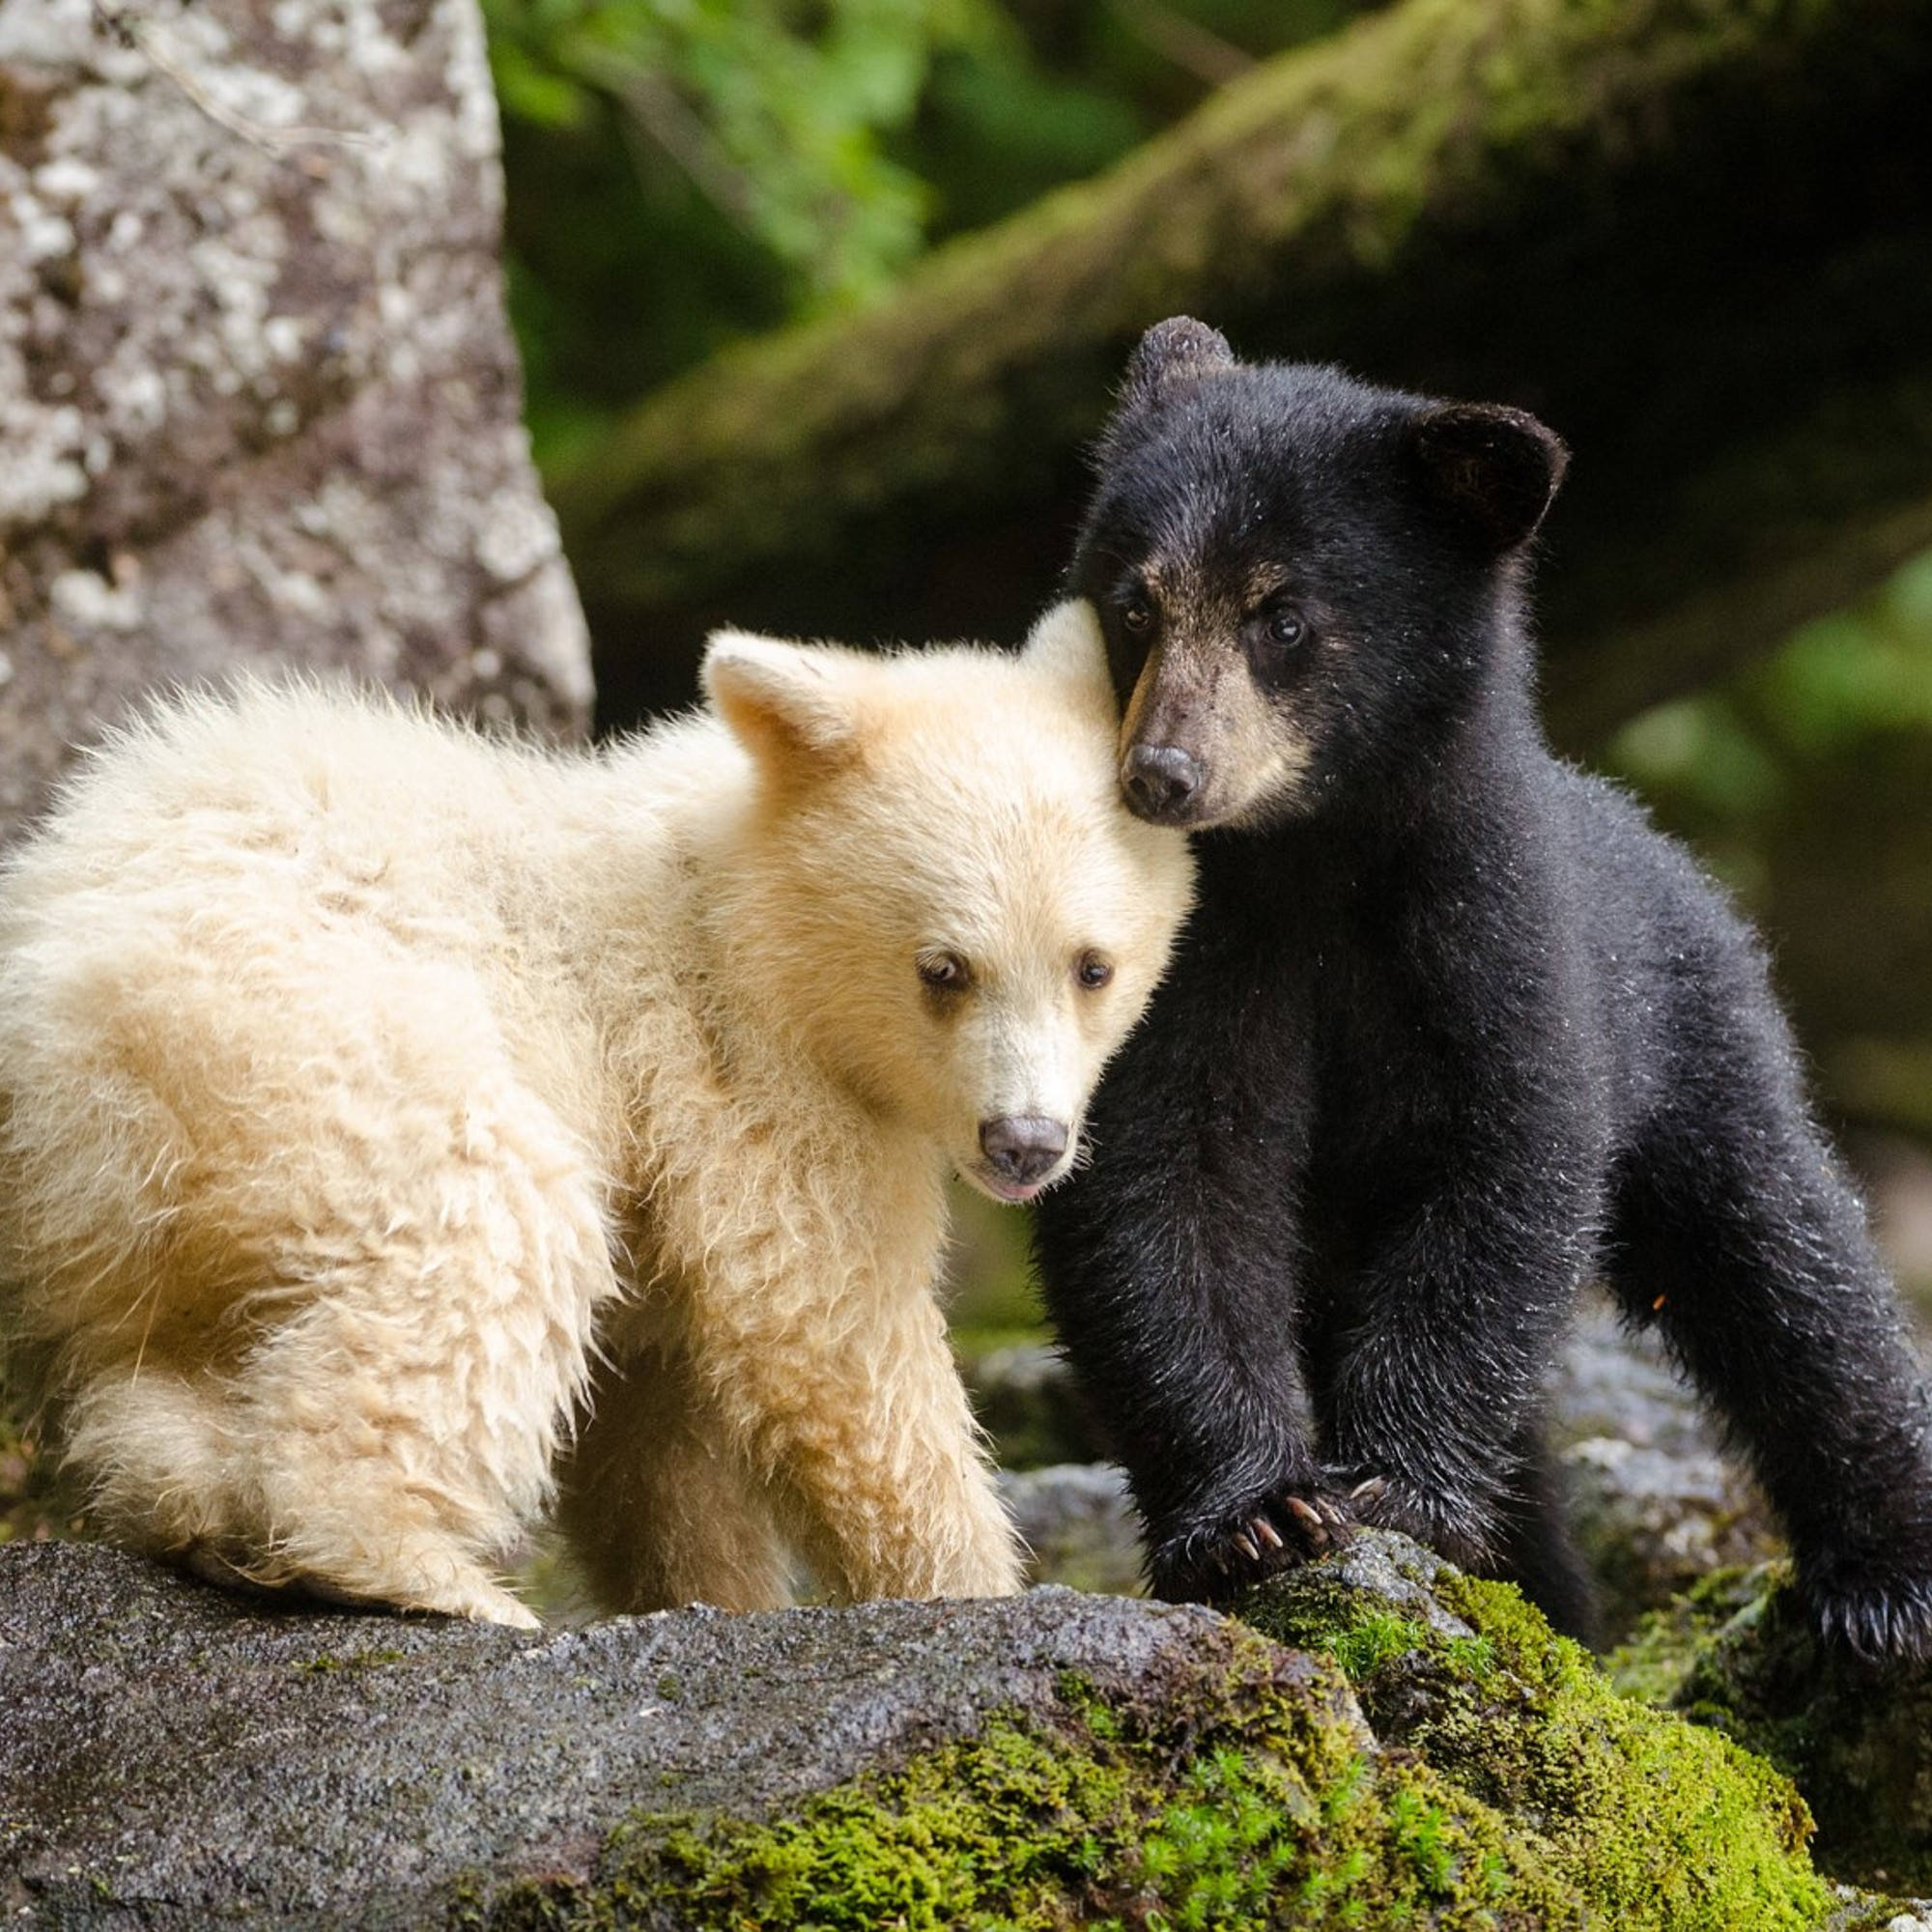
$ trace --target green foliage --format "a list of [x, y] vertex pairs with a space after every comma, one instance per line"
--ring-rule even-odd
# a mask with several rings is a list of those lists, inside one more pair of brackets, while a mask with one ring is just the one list
[[1759, 895], [1763, 875], [1761, 842], [1803, 791], [1806, 768], [1860, 755], [1884, 740], [1919, 739], [1922, 754], [1932, 755], [1932, 552], [1908, 563], [1872, 598], [1804, 627], [1760, 664], [1712, 689], [1655, 707], [1629, 722], [1609, 746], [1609, 763], [1638, 782], [1673, 821], [1705, 845], [1747, 899]]
[[539, 455], [570, 446], [618, 402], [739, 335], [798, 314], [858, 300], [882, 286], [922, 248], [929, 196], [919, 178], [885, 151], [884, 135], [913, 116], [936, 50], [986, 32], [989, 0], [827, 0], [812, 8], [777, 0], [484, 0], [493, 68], [505, 125], [512, 312], [525, 352]]
[[1611, 744], [1611, 761], [1636, 781], [1663, 822], [1700, 847], [1774, 939], [1776, 979], [1817, 1061], [1820, 1094], [1838, 1114], [1865, 1125], [1932, 1139], [1932, 1042], [1928, 1042], [1927, 990], [1932, 979], [1932, 562], [1931, 553], [1904, 566], [1870, 599], [1804, 627], [1765, 659], [1717, 686], [1640, 715]]
[[936, 46], [969, 38], [983, 17], [981, 0], [829, 0], [809, 10], [778, 0], [486, 0], [494, 71], [505, 115], [552, 130], [582, 130], [606, 104], [618, 109], [630, 129], [680, 167], [720, 211], [787, 269], [807, 299], [845, 299], [875, 287], [918, 249], [924, 212], [923, 186], [882, 151], [881, 134], [910, 119]]
[[886, 289], [933, 241], [1002, 218], [1057, 185], [1109, 165], [1254, 57], [1329, 30], [1356, 9], [1356, 0], [1072, 0], [1053, 8], [1003, 0], [484, 0], [493, 69], [504, 122], [512, 315], [524, 352], [538, 459], [565, 464], [625, 402], [742, 337], [804, 316], [849, 307]]

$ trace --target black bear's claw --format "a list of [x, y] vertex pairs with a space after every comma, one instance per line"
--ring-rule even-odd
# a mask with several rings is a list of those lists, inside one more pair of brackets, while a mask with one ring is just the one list
[[1345, 1540], [1351, 1525], [1342, 1511], [1328, 1499], [1319, 1496], [1311, 1502], [1298, 1496], [1288, 1495], [1279, 1499], [1299, 1526], [1309, 1554], [1319, 1554]]
[[1357, 1523], [1347, 1499], [1313, 1490], [1303, 1493], [1277, 1492], [1250, 1505], [1216, 1526], [1206, 1526], [1156, 1550], [1151, 1561], [1151, 1579], [1156, 1594], [1170, 1601], [1225, 1602], [1247, 1587], [1289, 1567], [1311, 1560], [1347, 1543]]
[[1808, 1591], [1813, 1624], [1826, 1646], [1871, 1667], [1923, 1666], [1932, 1660], [1932, 1586], [1921, 1581], [1865, 1578], [1853, 1585], [1819, 1584]]

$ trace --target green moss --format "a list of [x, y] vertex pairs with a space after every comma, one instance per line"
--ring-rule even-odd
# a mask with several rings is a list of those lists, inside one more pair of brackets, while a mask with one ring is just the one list
[[323, 1675], [366, 1670], [405, 1661], [405, 1652], [391, 1648], [362, 1649], [343, 1658], [327, 1652], [294, 1665], [298, 1674]]
[[1816, 1861], [1829, 1874], [1881, 1890], [1900, 1890], [1923, 1896], [1932, 1884], [1932, 1666], [1900, 1665], [1882, 1670], [1821, 1647], [1809, 1619], [1784, 1578], [1776, 1574], [1727, 1617], [1713, 1616], [1707, 1604], [1690, 1623], [1690, 1653], [1672, 1694], [1673, 1706], [1697, 1724], [1713, 1727], [1788, 1774], [1810, 1801], [1817, 1818]]
[[1573, 1889], [1605, 1922], [1622, 1928], [1809, 1927], [1824, 1923], [1833, 1901], [1804, 1853], [1811, 1819], [1784, 1776], [1725, 1739], [1621, 1696], [1584, 1651], [1553, 1634], [1515, 1589], [1444, 1572], [1434, 1584], [1438, 1602], [1470, 1628], [1474, 1636], [1444, 1635], [1422, 1622], [1391, 1616], [1384, 1601], [1319, 1577], [1282, 1601], [1258, 1599], [1254, 1620], [1286, 1640], [1315, 1644], [1343, 1662], [1381, 1741], [1412, 1749], [1451, 1786], [1522, 1824], [1548, 1876]]
[[1401, 1927], [1480, 1928], [1580, 1921], [1581, 1900], [1570, 1886], [1540, 1869], [1502, 1818], [1413, 1757], [1375, 1753], [1333, 1669], [1254, 1641], [1221, 1695], [1154, 1715], [1068, 1676], [1051, 1719], [1000, 1715], [974, 1736], [915, 1756], [900, 1768], [826, 1792], [789, 1814], [759, 1822], [676, 1812], [638, 1816], [612, 1838], [595, 1882], [562, 1891], [554, 1878], [534, 1879], [494, 1896], [481, 1920], [495, 1927], [663, 1925], [739, 1928], [1049, 1928], [1079, 1924], [1147, 1928]]
[[1711, 1572], [1663, 1607], [1647, 1612], [1619, 1646], [1605, 1661], [1605, 1670], [1618, 1692], [1658, 1708], [1671, 1707], [1699, 1653], [1721, 1628], [1740, 1619], [1747, 1626], [1761, 1614], [1766, 1593], [1778, 1581], [1789, 1577], [1789, 1564], [1734, 1566]]

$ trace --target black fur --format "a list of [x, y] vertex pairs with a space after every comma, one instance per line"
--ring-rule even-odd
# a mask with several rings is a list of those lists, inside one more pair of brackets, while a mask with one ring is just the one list
[[[1534, 712], [1521, 582], [1525, 548], [1563, 471], [1563, 447], [1531, 416], [1380, 391], [1321, 367], [1236, 364], [1214, 331], [1179, 320], [1152, 330], [1131, 365], [1069, 581], [1099, 608], [1123, 701], [1123, 783], [1144, 814], [1200, 826], [1201, 898], [1168, 980], [1106, 1077], [1091, 1116], [1092, 1163], [1040, 1203], [1038, 1252], [1052, 1318], [1119, 1443], [1147, 1529], [1152, 1585], [1166, 1598], [1210, 1599], [1329, 1540], [1351, 1518], [1399, 1525], [1465, 1564], [1520, 1577], [1564, 1628], [1588, 1629], [1588, 1593], [1563, 1534], [1540, 1443], [1539, 1392], [1578, 1286], [1606, 1278], [1631, 1321], [1656, 1325], [1748, 1458], [1790, 1533], [1801, 1586], [1824, 1634], [1864, 1656], [1932, 1655], [1932, 1485], [1926, 1399], [1858, 1202], [1806, 1107], [1796, 1055], [1754, 941], [1711, 884], [1623, 795], [1549, 753]], [[1259, 742], [1229, 724], [1251, 696], [1299, 763], [1231, 805], [1209, 793]], [[1184, 753], [1143, 785], [1133, 750]]]

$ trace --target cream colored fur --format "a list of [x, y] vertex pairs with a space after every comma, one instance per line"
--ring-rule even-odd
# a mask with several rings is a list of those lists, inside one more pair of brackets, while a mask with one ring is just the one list
[[[530, 1613], [492, 1574], [551, 1503], [601, 1595], [615, 1607], [783, 1602], [788, 1548], [842, 1597], [1007, 1593], [1020, 1575], [933, 1297], [949, 1166], [999, 1192], [980, 1156], [980, 1122], [1015, 1113], [1076, 1122], [1102, 1063], [1141, 1011], [1190, 894], [1181, 837], [1133, 821], [1115, 801], [1115, 708], [1091, 611], [1051, 611], [1020, 658], [956, 647], [886, 659], [724, 634], [704, 668], [712, 707], [593, 757], [508, 747], [384, 702], [267, 686], [168, 705], [98, 756], [0, 887], [0, 1308], [105, 1533], [221, 1577], [527, 1625]], [[965, 965], [964, 987], [935, 993], [919, 972], [938, 952]], [[1080, 982], [1092, 955], [1116, 968], [1104, 987]]]

